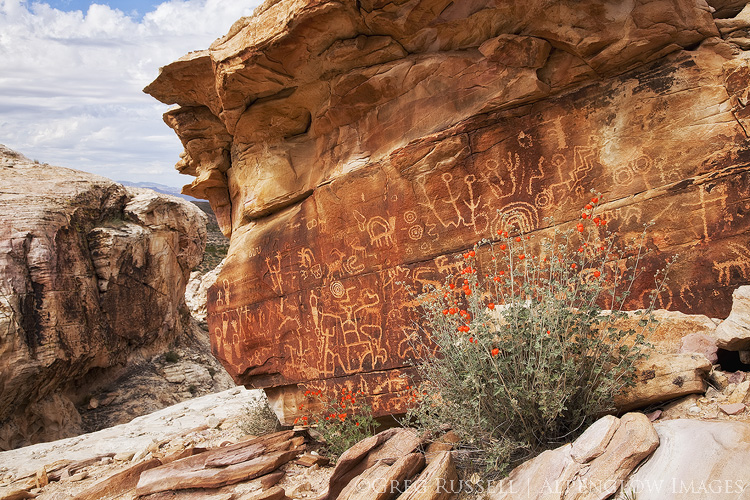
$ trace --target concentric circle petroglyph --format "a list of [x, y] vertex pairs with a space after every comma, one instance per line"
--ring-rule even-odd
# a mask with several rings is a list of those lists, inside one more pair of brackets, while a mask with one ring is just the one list
[[330, 290], [332, 294], [335, 298], [341, 298], [345, 295], [346, 291], [343, 285], [340, 281], [335, 281], [330, 284]]

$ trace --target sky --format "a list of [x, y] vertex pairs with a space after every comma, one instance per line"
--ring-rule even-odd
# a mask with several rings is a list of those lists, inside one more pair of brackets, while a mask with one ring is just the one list
[[168, 108], [141, 90], [158, 76], [159, 68], [194, 50], [206, 49], [216, 38], [224, 35], [236, 20], [251, 13], [261, 0], [225, 0], [113, 1], [101, 0], [97, 3], [78, 0], [0, 0], [0, 143], [34, 160], [90, 172], [117, 180], [136, 182], [152, 182], [178, 187], [190, 182], [193, 178], [178, 174], [174, 167], [183, 148], [174, 132], [163, 123], [162, 115]]

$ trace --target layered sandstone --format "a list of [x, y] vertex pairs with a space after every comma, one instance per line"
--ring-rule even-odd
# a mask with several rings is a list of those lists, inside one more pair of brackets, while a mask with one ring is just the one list
[[0, 145], [0, 349], [0, 449], [67, 436], [80, 430], [81, 419], [73, 404], [102, 375], [105, 369], [125, 362], [137, 349], [165, 345], [183, 330], [187, 316], [183, 295], [189, 273], [201, 260], [206, 236], [204, 215], [188, 202], [147, 190], [129, 189], [102, 177], [68, 169], [33, 163], [23, 156]]
[[[495, 233], [504, 218], [517, 230], [540, 235], [550, 230], [550, 215], [561, 226], [577, 220], [591, 188], [603, 193], [603, 214], [624, 241], [639, 235], [645, 223], [654, 222], [648, 236], [644, 278], [680, 253], [656, 306], [719, 318], [728, 315], [732, 291], [750, 278], [748, 136], [747, 88], [750, 65], [741, 40], [748, 26], [742, 14], [732, 21], [711, 16], [734, 16], [743, 5], [673, 0], [618, 2], [503, 2], [283, 0], [264, 4], [253, 17], [241, 19], [207, 50], [190, 54], [163, 69], [146, 91], [163, 102], [180, 105], [164, 115], [186, 147], [177, 169], [196, 178], [184, 191], [209, 200], [231, 242], [227, 263], [209, 293], [208, 318], [215, 353], [239, 383], [266, 389], [290, 422], [297, 406], [298, 383], [317, 388], [348, 386], [368, 392], [378, 413], [398, 411], [408, 383], [409, 361], [419, 356], [408, 336], [418, 331], [417, 304], [407, 289], [442, 283], [442, 276], [457, 269], [452, 255]], [[653, 282], [645, 279], [636, 285], [630, 306], [642, 305]]]

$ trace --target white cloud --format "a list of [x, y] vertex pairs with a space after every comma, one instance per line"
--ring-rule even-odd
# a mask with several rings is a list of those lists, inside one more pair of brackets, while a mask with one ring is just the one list
[[62, 12], [45, 3], [23, 0], [0, 0], [0, 143], [40, 161], [93, 172], [117, 180], [150, 181], [176, 186], [189, 182], [190, 178], [177, 174], [173, 167], [182, 148], [176, 136], [161, 120], [161, 114], [168, 109], [141, 91], [157, 75], [158, 69], [190, 51], [207, 48], [212, 41], [226, 33], [235, 20], [251, 13], [260, 0], [171, 0], [160, 4], [139, 19], [104, 5], [93, 4], [85, 11]]

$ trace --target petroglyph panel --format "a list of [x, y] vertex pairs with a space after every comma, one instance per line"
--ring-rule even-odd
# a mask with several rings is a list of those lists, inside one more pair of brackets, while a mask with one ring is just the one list
[[[297, 384], [364, 389], [373, 395], [377, 384], [379, 412], [402, 410], [402, 381], [394, 376], [412, 373], [410, 363], [431, 348], [409, 338], [419, 331], [419, 306], [405, 287], [415, 290], [441, 283], [443, 275], [459, 271], [454, 255], [502, 229], [542, 235], [557, 225], [575, 223], [592, 189], [603, 193], [602, 214], [623, 241], [639, 236], [645, 224], [652, 223], [645, 244], [651, 253], [642, 261], [646, 271], [634, 289], [629, 306], [642, 306], [652, 284], [648, 277], [677, 254], [681, 255], [657, 304], [661, 307], [718, 317], [728, 314], [732, 289], [750, 281], [750, 151], [744, 130], [733, 116], [721, 69], [725, 59], [707, 47], [678, 53], [631, 72], [568, 89], [565, 94], [505, 111], [493, 109], [403, 143], [383, 143], [376, 153], [365, 146], [380, 137], [384, 125], [365, 119], [319, 137], [296, 136], [285, 143], [291, 164], [307, 172], [319, 168], [318, 183], [310, 187], [313, 193], [265, 217], [234, 225], [230, 257], [209, 297], [209, 318], [214, 350], [238, 382], [257, 387], [275, 387], [286, 395]], [[399, 114], [382, 112], [392, 118], [415, 112], [410, 101]]]

